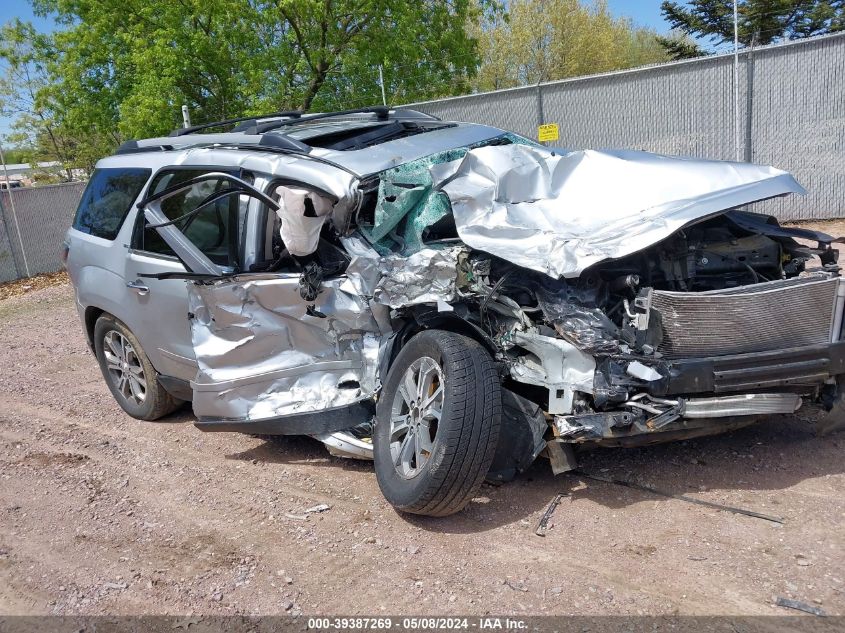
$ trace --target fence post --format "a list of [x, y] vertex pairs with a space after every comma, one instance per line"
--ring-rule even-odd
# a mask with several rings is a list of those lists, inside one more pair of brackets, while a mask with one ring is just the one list
[[21, 277], [21, 272], [17, 262], [12, 245], [11, 233], [10, 233], [4, 205], [2, 192], [0, 192], [0, 219], [2, 219], [2, 223], [6, 238], [9, 244], [9, 253], [11, 257], [11, 262], [14, 269], [14, 279], [17, 279]]
[[753, 123], [753, 108], [754, 74], [753, 40], [752, 45], [746, 54], [746, 98], [745, 137], [744, 160], [747, 162], [753, 162], [753, 149], [752, 145], [753, 141], [753, 131], [752, 127]]
[[542, 84], [538, 81], [536, 88], [536, 100], [537, 122], [537, 127], [538, 127], [544, 124], [544, 112], [542, 90]]
[[[9, 179], [2, 144], [0, 142], [0, 161], [2, 165], [7, 187], [7, 191], [13, 219], [16, 229], [21, 251], [21, 255], [23, 259], [26, 276], [31, 277], [29, 267], [24, 246], [13, 199], [11, 183]], [[12, 248], [12, 253], [14, 258], [14, 253]], [[11, 239], [10, 246], [11, 248]]]

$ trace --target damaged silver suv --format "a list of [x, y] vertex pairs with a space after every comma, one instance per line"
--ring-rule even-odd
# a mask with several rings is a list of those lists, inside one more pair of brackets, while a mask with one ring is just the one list
[[374, 459], [379, 484], [388, 501], [402, 511], [441, 516], [461, 510], [484, 479], [509, 480], [543, 453], [557, 473], [573, 467], [575, 445], [626, 446], [715, 433], [749, 424], [765, 415], [795, 412], [805, 401], [840, 416], [839, 378], [845, 374], [845, 343], [841, 339], [844, 291], [830, 235], [780, 226], [774, 219], [738, 209], [753, 202], [804, 191], [787, 172], [751, 164], [671, 158], [641, 152], [554, 151], [511, 133], [480, 125], [446, 122], [411, 110], [376, 108], [312, 115], [289, 112], [177, 130], [167, 137], [128, 142], [97, 166], [67, 237], [67, 261], [84, 327], [110, 389], [124, 410], [139, 419], [154, 420], [190, 399], [200, 430], [313, 435], [339, 455]]

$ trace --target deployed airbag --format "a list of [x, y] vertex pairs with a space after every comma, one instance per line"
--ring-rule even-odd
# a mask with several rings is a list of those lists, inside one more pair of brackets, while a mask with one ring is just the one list
[[285, 186], [281, 186], [276, 189], [276, 193], [279, 198], [279, 208], [276, 212], [281, 221], [280, 235], [290, 254], [296, 256], [307, 256], [315, 251], [318, 244], [321, 228], [332, 211], [333, 206], [330, 200], [312, 191], [304, 189]]

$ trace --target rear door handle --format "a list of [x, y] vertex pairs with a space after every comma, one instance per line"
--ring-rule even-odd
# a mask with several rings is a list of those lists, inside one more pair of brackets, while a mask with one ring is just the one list
[[127, 287], [132, 289], [137, 290], [140, 295], [146, 295], [149, 291], [149, 287], [139, 280], [136, 280], [125, 283]]

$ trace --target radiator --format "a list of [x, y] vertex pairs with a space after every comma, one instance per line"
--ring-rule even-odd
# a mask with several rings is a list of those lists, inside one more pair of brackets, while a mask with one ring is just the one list
[[767, 351], [827, 343], [833, 340], [834, 323], [840, 323], [835, 314], [841, 308], [837, 299], [840, 278], [820, 273], [804, 277], [762, 283], [730, 289], [695, 293], [685, 292], [653, 291], [652, 308], [660, 314], [664, 334], [658, 350], [669, 359], [704, 357]]

